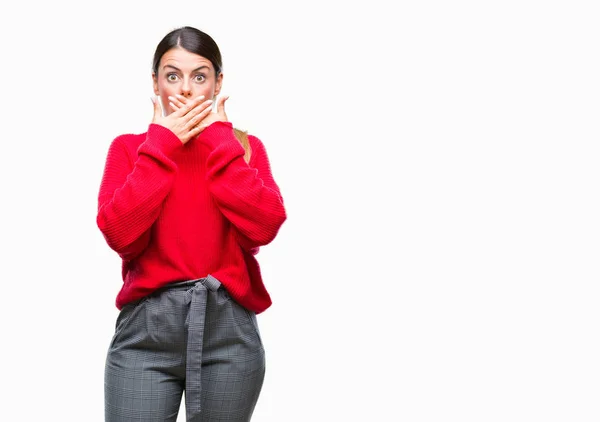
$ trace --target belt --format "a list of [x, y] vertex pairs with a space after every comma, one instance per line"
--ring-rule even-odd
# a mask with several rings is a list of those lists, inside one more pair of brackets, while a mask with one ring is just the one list
[[185, 395], [187, 419], [190, 420], [195, 416], [201, 412], [201, 393], [202, 353], [206, 313], [208, 291], [217, 291], [221, 285], [220, 281], [209, 274], [207, 277], [181, 283], [193, 286], [188, 292], [191, 296], [189, 313], [187, 346], [186, 369], [186, 385]]

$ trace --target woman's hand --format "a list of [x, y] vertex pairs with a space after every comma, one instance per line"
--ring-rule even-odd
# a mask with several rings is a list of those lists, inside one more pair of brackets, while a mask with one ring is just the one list
[[[220, 97], [217, 103], [217, 112], [211, 112], [203, 118], [199, 125], [200, 129], [200, 133], [211, 124], [217, 121], [227, 122], [228, 120], [224, 107], [225, 102], [230, 96], [223, 96], [225, 97]], [[169, 97], [171, 107], [174, 112], [178, 112], [186, 107], [188, 107], [193, 100], [189, 100], [181, 95], [177, 95], [173, 97]]]
[[205, 96], [201, 96], [188, 101], [169, 115], [163, 116], [162, 108], [157, 98], [152, 98], [154, 106], [154, 113], [152, 123], [160, 125], [172, 131], [180, 140], [184, 144], [198, 135], [203, 130], [205, 126], [201, 125], [211, 113], [213, 100], [203, 101]]

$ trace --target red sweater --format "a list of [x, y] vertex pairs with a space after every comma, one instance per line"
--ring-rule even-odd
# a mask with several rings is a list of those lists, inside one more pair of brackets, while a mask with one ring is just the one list
[[212, 274], [223, 284], [233, 298], [248, 309], [259, 313], [271, 306], [271, 298], [263, 283], [259, 266], [255, 258], [258, 248], [272, 242], [286, 218], [286, 213], [279, 189], [272, 176], [267, 153], [261, 141], [252, 135], [248, 136], [252, 152], [249, 164], [244, 161], [244, 149], [235, 136], [230, 122], [215, 122], [194, 139], [184, 145], [173, 132], [160, 125], [150, 124], [147, 133], [122, 135], [114, 139], [109, 148], [99, 192], [97, 224], [108, 244], [122, 259], [123, 285], [116, 298], [116, 305], [119, 310], [127, 303], [138, 299], [171, 282], [196, 279]]

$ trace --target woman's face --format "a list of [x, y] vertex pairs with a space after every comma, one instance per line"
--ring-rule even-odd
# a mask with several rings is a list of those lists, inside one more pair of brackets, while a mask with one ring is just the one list
[[152, 74], [155, 95], [159, 96], [163, 105], [165, 115], [171, 114], [174, 110], [169, 105], [169, 96], [182, 95], [189, 99], [204, 95], [205, 99], [213, 99], [220, 92], [223, 76], [222, 72], [218, 77], [215, 74], [215, 70], [210, 60], [181, 48], [173, 48], [165, 53], [161, 59], [158, 68], [158, 74]]

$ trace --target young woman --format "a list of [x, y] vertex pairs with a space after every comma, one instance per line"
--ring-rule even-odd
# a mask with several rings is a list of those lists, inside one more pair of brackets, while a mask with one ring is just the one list
[[258, 138], [236, 129], [228, 122], [224, 107], [227, 97], [220, 97], [213, 111], [213, 102], [221, 90], [223, 79], [221, 56], [218, 46], [210, 36], [196, 28], [182, 27], [167, 34], [157, 46], [153, 60], [154, 116], [146, 133], [120, 135], [110, 144], [99, 192], [97, 224], [108, 244], [122, 259], [123, 284], [116, 298], [116, 306], [120, 311], [107, 355], [105, 371], [105, 417], [108, 422], [143, 421], [176, 421], [183, 390], [185, 394], [187, 421], [249, 421], [261, 391], [265, 370], [265, 356], [255, 315], [270, 307], [271, 299], [263, 283], [256, 255], [260, 246], [272, 242], [287, 217], [280, 191], [272, 176], [265, 147]]

